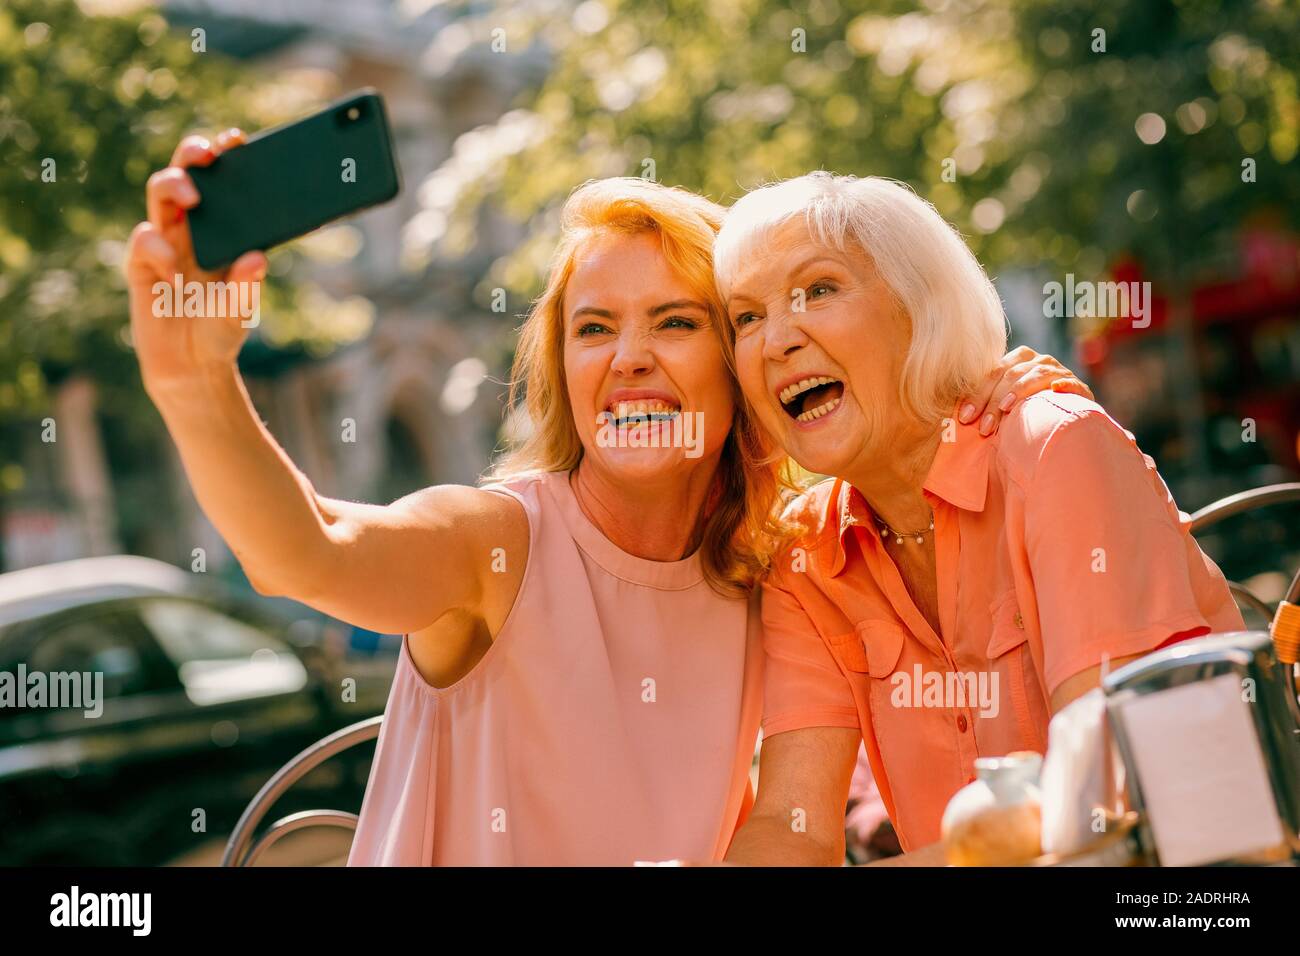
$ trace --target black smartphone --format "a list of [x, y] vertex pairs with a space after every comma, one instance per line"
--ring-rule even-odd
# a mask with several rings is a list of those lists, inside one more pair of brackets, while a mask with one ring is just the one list
[[260, 133], [217, 157], [211, 165], [188, 170], [201, 198], [188, 215], [196, 262], [208, 272], [223, 268], [247, 251], [266, 249], [302, 235], [343, 216], [392, 199], [400, 191], [400, 176], [393, 152], [391, 134], [382, 97], [370, 88], [353, 93], [310, 116]]

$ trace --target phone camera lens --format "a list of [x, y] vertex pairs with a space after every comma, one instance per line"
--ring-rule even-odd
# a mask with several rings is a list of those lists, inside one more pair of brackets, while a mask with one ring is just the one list
[[347, 110], [346, 116], [349, 120], [354, 121], [358, 119], [360, 115], [360, 109], [356, 105]]

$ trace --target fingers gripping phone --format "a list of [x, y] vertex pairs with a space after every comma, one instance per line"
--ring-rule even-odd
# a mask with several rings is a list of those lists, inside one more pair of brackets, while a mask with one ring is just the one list
[[400, 189], [400, 177], [393, 153], [391, 135], [382, 98], [373, 90], [365, 89], [349, 95], [311, 116], [258, 134], [217, 157], [210, 166], [188, 169], [201, 200], [188, 214], [195, 259], [203, 270], [214, 271], [225, 267], [245, 252], [266, 249], [307, 233], [337, 218], [392, 199]]

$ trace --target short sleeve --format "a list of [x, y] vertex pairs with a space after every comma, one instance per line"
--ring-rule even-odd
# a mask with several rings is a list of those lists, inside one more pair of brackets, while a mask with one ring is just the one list
[[1025, 543], [1033, 581], [1043, 644], [1045, 678], [1049, 695], [1067, 678], [1109, 659], [1150, 652], [1174, 636], [1185, 637], [1207, 633], [1212, 629], [1198, 602], [1197, 589], [1216, 584], [1204, 573], [1207, 560], [1192, 538], [1152, 460], [1140, 451], [1128, 433], [1102, 412], [1089, 412], [1066, 419], [1049, 435], [1025, 495]]
[[764, 675], [764, 715], [762, 727], [765, 736], [808, 727], [833, 727], [860, 728], [857, 709], [851, 686], [838, 667], [807, 613], [794, 594], [774, 583], [763, 584], [762, 605], [765, 656]]

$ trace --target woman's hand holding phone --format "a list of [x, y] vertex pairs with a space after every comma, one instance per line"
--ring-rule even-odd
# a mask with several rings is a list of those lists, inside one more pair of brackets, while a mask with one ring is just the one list
[[[256, 286], [246, 289], [243, 284], [261, 282], [268, 264], [263, 252], [247, 252], [221, 272], [205, 272], [196, 263], [186, 212], [199, 203], [199, 194], [186, 169], [211, 164], [220, 153], [244, 143], [244, 132], [231, 128], [210, 141], [200, 136], [187, 136], [177, 147], [167, 168], [152, 174], [146, 188], [147, 220], [138, 224], [131, 235], [124, 266], [129, 291], [131, 332], [145, 388], [156, 401], [172, 387], [191, 385], [209, 371], [231, 369], [251, 327], [245, 318], [221, 306], [231, 302], [256, 302]], [[224, 295], [209, 294], [209, 283], [239, 284]], [[204, 289], [201, 297], [185, 295], [196, 281]], [[207, 307], [216, 301], [218, 314], [207, 315]], [[162, 292], [160, 282], [169, 288]]]
[[[187, 213], [200, 203], [199, 191], [188, 170], [208, 165], [232, 148], [255, 149], [239, 130], [230, 130], [210, 142], [194, 135], [180, 142], [169, 166], [150, 177], [146, 192], [148, 218], [133, 231], [124, 268], [129, 283], [132, 334], [146, 390], [163, 417], [200, 506], [232, 550], [258, 593], [289, 597], [372, 631], [412, 634], [427, 673], [458, 674], [475, 641], [440, 642], [424, 630], [454, 608], [497, 629], [513, 604], [523, 565], [509, 575], [487, 572], [494, 547], [527, 554], [529, 522], [517, 503], [490, 492], [454, 486], [428, 487], [385, 507], [322, 497], [270, 434], [249, 396], [235, 362], [250, 326], [226, 307], [208, 315], [208, 295], [177, 303], [176, 285], [226, 283], [243, 287], [260, 282], [266, 271], [267, 258], [260, 250], [237, 255], [227, 270], [209, 271], [199, 268]], [[312, 188], [283, 205], [278, 218], [263, 202], [239, 202], [239, 188], [253, 190], [273, 179], [243, 170], [209, 198], [221, 196], [221, 221], [209, 238], [226, 239], [232, 211], [247, 218], [252, 233], [301, 234], [318, 217], [329, 219], [380, 200], [394, 189], [395, 174], [366, 176], [367, 193], [317, 187], [334, 158], [330, 154], [297, 184]], [[362, 169], [392, 169], [377, 105], [369, 128], [354, 127]], [[267, 153], [266, 169], [296, 156], [293, 140]], [[295, 134], [330, 142], [330, 128], [318, 119]], [[173, 309], [156, 307], [165, 298]], [[246, 241], [242, 233], [226, 243]]]

